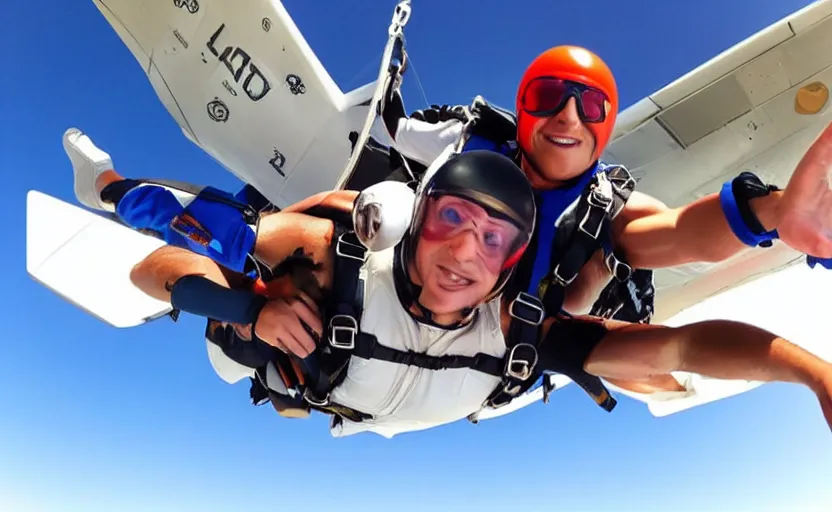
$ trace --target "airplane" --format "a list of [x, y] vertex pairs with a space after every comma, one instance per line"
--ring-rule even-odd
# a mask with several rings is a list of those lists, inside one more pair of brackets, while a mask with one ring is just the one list
[[[160, 100], [188, 138], [241, 180], [254, 186], [279, 208], [323, 190], [341, 188], [373, 178], [355, 174], [371, 140], [383, 146], [392, 143], [379, 126], [376, 110], [385, 86], [396, 77], [396, 61], [403, 44], [402, 31], [410, 16], [410, 1], [404, 0], [395, 7], [377, 80], [344, 94], [315, 55], [279, 0], [235, 3], [210, 0], [92, 0], [136, 59]], [[722, 183], [746, 168], [755, 171], [764, 181], [784, 186], [804, 151], [832, 118], [828, 86], [832, 78], [832, 0], [819, 0], [764, 29], [620, 112], [611, 143], [601, 159], [625, 165], [639, 182], [638, 189], [675, 207], [718, 190]], [[140, 234], [103, 217], [34, 190], [27, 197], [27, 271], [36, 281], [98, 319], [120, 328], [138, 326], [171, 313], [170, 305], [148, 297], [129, 283], [129, 268], [164, 242]], [[827, 353], [817, 324], [825, 315], [808, 313], [819, 307], [810, 299], [831, 273], [801, 265], [805, 257], [779, 242], [769, 249], [749, 249], [722, 263], [684, 265], [655, 272], [657, 295], [654, 322], [675, 325], [711, 318], [727, 318], [749, 322], [788, 336], [808, 350]], [[753, 389], [761, 383], [710, 379], [690, 375], [707, 394], [670, 400], [651, 399], [610, 386], [614, 390], [646, 402], [652, 414], [662, 416]], [[496, 418], [544, 398], [543, 388], [537, 388], [505, 407], [481, 412], [479, 419]], [[788, 314], [770, 304], [776, 286], [787, 287], [777, 295], [793, 297]], [[561, 375], [546, 376], [550, 389], [559, 389], [571, 381]], [[95, 281], [83, 278], [95, 271]], [[209, 359], [217, 365], [209, 344]]]

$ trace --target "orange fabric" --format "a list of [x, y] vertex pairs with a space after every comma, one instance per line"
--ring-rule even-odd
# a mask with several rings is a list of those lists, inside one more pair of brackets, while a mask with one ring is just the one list
[[595, 138], [595, 149], [592, 160], [599, 158], [612, 134], [619, 106], [619, 101], [616, 83], [611, 71], [601, 58], [584, 48], [573, 46], [558, 46], [549, 49], [537, 56], [527, 68], [519, 84], [516, 99], [516, 110], [518, 121], [518, 142], [521, 148], [529, 147], [532, 129], [537, 119], [523, 112], [521, 100], [526, 87], [532, 79], [548, 76], [574, 81], [597, 88], [605, 93], [610, 100], [605, 121], [601, 123], [586, 123]]
[[254, 281], [252, 285], [252, 291], [257, 294], [264, 296], [270, 299], [289, 297], [297, 294], [297, 290], [292, 281], [291, 276], [286, 275], [275, 279], [266, 283], [259, 278]]

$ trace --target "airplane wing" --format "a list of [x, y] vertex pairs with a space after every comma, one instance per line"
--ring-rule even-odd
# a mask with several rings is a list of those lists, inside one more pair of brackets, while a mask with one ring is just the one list
[[[210, 0], [92, 0], [140, 64], [164, 106], [190, 139], [243, 181], [254, 186], [280, 208], [321, 191], [335, 188], [350, 179], [368, 182], [367, 169], [379, 166], [380, 152], [365, 146], [370, 134], [383, 145], [386, 133], [372, 130], [377, 124], [376, 106], [393, 75], [391, 65], [403, 47], [401, 29], [410, 17], [408, 0], [397, 5], [389, 28], [378, 80], [344, 95], [318, 60], [279, 1], [237, 2]], [[134, 287], [128, 278], [132, 266], [164, 243], [119, 225], [114, 221], [34, 190], [27, 197], [27, 271], [34, 279], [80, 309], [116, 327], [134, 327], [171, 313], [170, 304], [152, 299]], [[56, 229], [43, 219], [64, 218], [63, 228]], [[102, 238], [121, 241], [100, 246]], [[380, 167], [389, 171], [386, 160]]]
[[[628, 108], [619, 117], [612, 141], [604, 156], [605, 160], [625, 165], [639, 181], [638, 190], [657, 197], [672, 207], [680, 206], [720, 189], [722, 184], [743, 170], [752, 170], [765, 181], [784, 187], [802, 155], [821, 130], [832, 120], [832, 111], [828, 106], [829, 87], [832, 81], [832, 0], [820, 0], [769, 26]], [[802, 256], [780, 243], [773, 248], [749, 250], [725, 262], [713, 265], [703, 264], [685, 265], [656, 272], [657, 299], [655, 321], [660, 322], [713, 294], [787, 265], [802, 261]]]
[[[378, 95], [377, 81], [345, 94], [340, 90], [311, 49], [279, 0], [236, 2], [215, 0], [93, 0], [96, 6], [137, 60], [161, 101], [187, 137], [243, 181], [251, 184], [276, 205], [281, 208], [321, 191], [335, 188], [343, 179], [342, 174], [351, 157], [353, 144], [365, 134], [371, 105]], [[385, 60], [390, 58], [389, 40]]]

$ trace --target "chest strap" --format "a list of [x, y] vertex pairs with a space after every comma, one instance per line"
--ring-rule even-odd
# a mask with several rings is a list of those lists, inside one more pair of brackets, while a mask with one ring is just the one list
[[612, 244], [611, 225], [614, 218], [620, 213], [635, 187], [635, 181], [627, 170], [620, 166], [612, 166], [597, 173], [581, 196], [574, 212], [576, 224], [564, 241], [553, 253], [553, 261], [557, 261], [551, 273], [542, 280], [538, 292], [547, 311], [555, 314], [561, 310], [567, 286], [572, 283], [582, 269], [600, 247], [604, 253], [604, 261], [608, 269], [615, 279], [623, 282], [631, 277], [633, 270], [628, 264], [616, 254]]

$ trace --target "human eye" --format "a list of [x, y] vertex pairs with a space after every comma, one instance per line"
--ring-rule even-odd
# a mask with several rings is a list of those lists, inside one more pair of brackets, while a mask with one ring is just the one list
[[461, 223], [462, 219], [460, 214], [454, 207], [450, 206], [446, 206], [440, 210], [440, 215], [443, 220], [449, 223], [453, 224], [457, 224]]
[[489, 247], [494, 248], [498, 248], [502, 246], [503, 238], [501, 233], [493, 231], [489, 231], [491, 232], [486, 232], [484, 236], [485, 242]]

